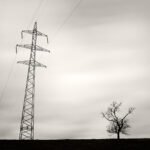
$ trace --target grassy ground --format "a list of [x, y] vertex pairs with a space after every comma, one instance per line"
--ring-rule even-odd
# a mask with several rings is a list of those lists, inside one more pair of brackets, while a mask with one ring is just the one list
[[150, 139], [122, 139], [118, 141], [119, 140], [114, 139], [110, 139], [104, 140], [106, 139], [102, 139], [98, 140], [40, 140], [28, 141], [10, 140], [0, 140], [0, 150], [23, 150], [25, 149], [30, 150], [28, 149], [37, 150], [113, 150], [149, 150], [150, 148]]

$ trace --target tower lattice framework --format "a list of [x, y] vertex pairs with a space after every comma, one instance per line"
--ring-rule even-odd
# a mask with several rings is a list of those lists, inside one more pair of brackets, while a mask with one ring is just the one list
[[26, 48], [31, 50], [29, 60], [21, 61], [16, 62], [27, 65], [28, 65], [28, 70], [26, 83], [24, 100], [22, 112], [21, 123], [20, 128], [19, 139], [22, 140], [22, 139], [33, 140], [34, 138], [34, 107], [35, 89], [35, 68], [38, 67], [45, 67], [46, 69], [46, 66], [36, 61], [36, 51], [41, 51], [50, 52], [50, 51], [41, 47], [37, 45], [36, 44], [37, 40], [37, 36], [43, 36], [47, 38], [47, 44], [48, 42], [48, 36], [42, 33], [37, 30], [37, 22], [35, 22], [33, 30], [23, 30], [21, 33], [22, 39], [23, 37], [23, 33], [27, 33], [32, 35], [32, 43], [30, 44], [17, 44], [16, 47], [16, 54], [17, 52], [17, 47], [19, 47]]

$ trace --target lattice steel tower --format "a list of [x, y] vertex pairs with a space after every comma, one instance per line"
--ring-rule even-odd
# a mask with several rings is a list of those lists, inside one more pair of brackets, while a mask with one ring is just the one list
[[17, 47], [19, 47], [26, 48], [31, 50], [30, 55], [30, 59], [28, 60], [23, 61], [19, 61], [16, 63], [21, 63], [27, 65], [28, 65], [28, 70], [26, 84], [24, 100], [22, 114], [20, 129], [19, 138], [21, 141], [22, 139], [33, 140], [34, 138], [34, 106], [35, 88], [35, 68], [38, 67], [45, 67], [46, 69], [46, 66], [36, 61], [36, 51], [41, 51], [50, 52], [50, 51], [41, 47], [36, 45], [37, 40], [37, 36], [43, 36], [47, 38], [47, 44], [48, 42], [48, 36], [42, 33], [37, 30], [37, 22], [35, 22], [33, 30], [23, 30], [21, 33], [22, 39], [23, 37], [23, 33], [27, 33], [32, 35], [32, 44], [27, 44], [21, 45], [23, 44], [17, 44], [16, 47], [16, 54], [17, 52]]

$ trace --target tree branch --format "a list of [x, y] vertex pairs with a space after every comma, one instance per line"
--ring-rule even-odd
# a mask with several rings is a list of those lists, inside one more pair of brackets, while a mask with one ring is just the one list
[[122, 119], [123, 120], [130, 114], [134, 111], [135, 108], [131, 107], [131, 109], [130, 107], [127, 113]]
[[102, 113], [102, 115], [106, 120], [114, 122], [114, 120], [107, 117], [106, 114]]

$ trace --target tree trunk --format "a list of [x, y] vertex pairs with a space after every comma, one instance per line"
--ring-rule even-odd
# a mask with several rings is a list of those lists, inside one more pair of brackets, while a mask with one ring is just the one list
[[120, 132], [117, 132], [117, 138], [119, 141], [120, 137]]

